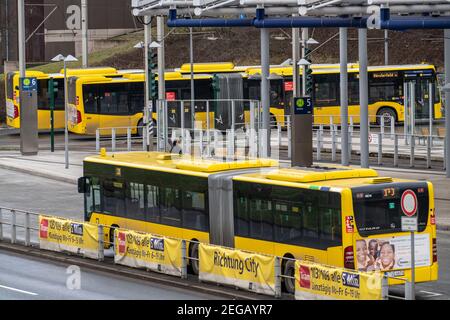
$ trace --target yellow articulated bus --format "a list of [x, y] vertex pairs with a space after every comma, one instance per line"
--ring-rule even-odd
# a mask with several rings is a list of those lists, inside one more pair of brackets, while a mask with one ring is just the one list
[[[205, 160], [158, 152], [136, 152], [109, 154], [104, 153], [86, 158], [84, 162], [84, 176], [79, 179], [79, 192], [84, 193], [85, 205], [85, 221], [105, 225], [105, 240], [111, 241], [114, 228], [126, 228], [189, 240], [187, 256], [198, 258], [198, 246], [195, 241], [220, 245], [282, 257], [282, 273], [291, 277], [294, 273], [293, 258], [353, 269], [385, 272], [392, 276], [409, 278], [411, 272], [409, 234], [401, 231], [401, 218], [406, 207], [411, 213], [411, 199], [414, 199], [419, 231], [415, 233], [416, 247], [416, 282], [437, 281], [438, 275], [434, 197], [433, 186], [430, 182], [379, 177], [376, 171], [369, 169], [331, 168], [297, 169], [279, 168], [275, 161], [262, 159], [222, 162], [210, 159]], [[287, 292], [294, 292], [294, 280], [284, 277], [284, 286]], [[198, 261], [192, 258], [189, 265], [193, 272], [198, 274]], [[390, 284], [398, 284], [399, 280], [390, 279]], [[405, 205], [405, 197], [409, 199]]]
[[[37, 77], [38, 115], [38, 130], [48, 130], [51, 128], [50, 117], [50, 109], [49, 84], [50, 78], [53, 78], [55, 90], [54, 128], [59, 129], [64, 128], [64, 78], [63, 69], [59, 73], [49, 74], [38, 71], [26, 71], [26, 77]], [[19, 98], [20, 94], [19, 85], [19, 72], [11, 72], [6, 75], [5, 87], [6, 95], [7, 126], [14, 128], [20, 128], [20, 105]], [[118, 76], [117, 69], [104, 67], [104, 68], [68, 69], [67, 68], [67, 77], [75, 75], [80, 76], [100, 74], [108, 76]]]

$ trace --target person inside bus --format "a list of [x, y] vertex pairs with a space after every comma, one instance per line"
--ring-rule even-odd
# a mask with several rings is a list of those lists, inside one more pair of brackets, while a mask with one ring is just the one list
[[175, 139], [172, 144], [170, 151], [170, 153], [182, 154], [182, 150], [180, 144], [181, 146], [181, 137], [178, 138], [180, 139]]
[[378, 259], [376, 260], [375, 265], [376, 270], [381, 270], [381, 271], [394, 269], [393, 268], [395, 263], [395, 246], [391, 244], [388, 242], [384, 242], [380, 247], [380, 254]]
[[378, 241], [375, 239], [371, 239], [369, 242], [369, 253], [375, 261], [378, 258], [379, 254], [378, 245]]
[[356, 250], [357, 266], [359, 271], [373, 271], [374, 269], [374, 264], [375, 260], [373, 258], [369, 253], [366, 242], [365, 240], [357, 240], [356, 243]]

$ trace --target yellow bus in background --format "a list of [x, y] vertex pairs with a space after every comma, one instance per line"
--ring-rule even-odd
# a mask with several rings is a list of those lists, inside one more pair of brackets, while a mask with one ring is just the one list
[[[188, 240], [187, 254], [193, 274], [198, 273], [198, 241], [282, 257], [282, 273], [287, 276], [294, 276], [294, 264], [292, 258], [352, 269], [384, 272], [389, 275], [410, 278], [409, 233], [401, 231], [402, 199], [406, 193], [415, 195], [418, 221], [416, 236], [416, 267], [415, 278], [417, 282], [435, 281], [438, 277], [438, 265], [436, 247], [436, 220], [433, 185], [429, 182], [379, 177], [376, 171], [370, 169], [332, 168], [297, 169], [279, 168], [276, 161], [261, 159], [226, 162], [209, 159], [197, 159], [159, 152], [129, 152], [94, 156], [84, 159], [84, 176], [79, 179], [79, 192], [84, 193], [85, 205], [85, 221], [105, 225], [105, 241], [112, 242], [113, 228], [125, 228]], [[294, 279], [284, 278], [284, 287], [287, 292], [294, 292]], [[390, 279], [390, 284], [399, 284], [398, 280]]]
[[[368, 68], [369, 76], [369, 122], [381, 124], [381, 117], [385, 117], [385, 124], [389, 124], [392, 117], [396, 123], [404, 122], [405, 113], [404, 106], [404, 83], [414, 81], [416, 103], [415, 116], [416, 121], [425, 121], [429, 119], [429, 99], [432, 99], [432, 119], [441, 119], [443, 115], [442, 111], [443, 107], [438, 86], [437, 74], [434, 66], [426, 64], [409, 65], [373, 66]], [[314, 124], [329, 124], [332, 116], [334, 124], [340, 124], [340, 68], [338, 64], [312, 64], [314, 117]], [[270, 108], [271, 124], [284, 123], [286, 115], [290, 115], [290, 108], [293, 95], [293, 73], [292, 66], [280, 65], [271, 65], [270, 70]], [[260, 84], [261, 66], [236, 66], [228, 61], [223, 63], [206, 63], [194, 64], [194, 72], [223, 73], [240, 73], [248, 79], [248, 88], [244, 88], [244, 96], [248, 99], [260, 100]], [[359, 64], [348, 64], [348, 87], [349, 117], [353, 117], [353, 123], [360, 124], [359, 89]], [[177, 70], [184, 74], [190, 73], [190, 64], [185, 64]], [[430, 83], [433, 87], [430, 94]]]
[[[131, 74], [124, 74], [120, 77], [112, 78], [97, 75], [69, 78], [68, 83], [69, 90], [68, 95], [69, 99], [68, 108], [69, 112], [68, 125], [69, 131], [82, 135], [95, 135], [98, 128], [105, 128], [99, 131], [101, 135], [111, 135], [111, 131], [106, 128], [117, 128], [116, 134], [126, 134], [126, 127], [132, 127], [131, 133], [141, 135], [141, 129], [135, 127], [142, 127], [143, 123], [144, 95], [144, 73], [133, 73]], [[180, 127], [180, 106], [176, 100], [189, 100], [191, 91], [190, 86], [190, 77], [177, 72], [165, 72], [166, 97], [168, 104], [168, 127]], [[195, 87], [196, 99], [211, 100], [213, 96], [211, 82], [212, 77], [209, 75], [195, 74]], [[205, 112], [206, 102], [196, 101], [195, 107], [196, 113], [196, 120], [206, 124]], [[184, 106], [186, 128], [190, 127], [190, 101], [185, 101]], [[158, 119], [155, 108], [152, 113], [152, 119], [156, 125]], [[213, 112], [210, 116], [211, 123], [213, 123]]]
[[[54, 128], [59, 129], [64, 128], [64, 78], [63, 70], [58, 73], [50, 74], [38, 71], [26, 71], [26, 77], [35, 77], [38, 81], [37, 92], [38, 100], [37, 110], [38, 108], [38, 130], [49, 130], [51, 125], [50, 122], [50, 99], [48, 93], [48, 87], [50, 78], [54, 78], [55, 90]], [[6, 75], [5, 84], [7, 125], [12, 128], [20, 129], [20, 103], [19, 98], [20, 94], [19, 85], [19, 72], [11, 72]], [[102, 68], [73, 69], [67, 69], [67, 77], [75, 75], [81, 76], [97, 74], [101, 74], [107, 76], [118, 76], [119, 74], [115, 68], [104, 67]]]

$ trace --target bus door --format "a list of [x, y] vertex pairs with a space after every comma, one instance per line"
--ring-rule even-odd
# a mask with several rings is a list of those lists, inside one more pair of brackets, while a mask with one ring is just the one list
[[[102, 84], [98, 85], [91, 85], [87, 84], [83, 85], [82, 102], [78, 101], [74, 101], [78, 98], [75, 95], [76, 78], [69, 78], [69, 103], [76, 104], [78, 108], [80, 103], [82, 103], [81, 109], [84, 113], [85, 131], [86, 134], [91, 135], [96, 134], [96, 129], [100, 127], [99, 120], [99, 97], [98, 93], [99, 87], [103, 86]], [[107, 134], [100, 131], [101, 134], [105, 135]]]
[[314, 107], [314, 125], [323, 124], [330, 124], [332, 118], [334, 123], [340, 123], [340, 109], [339, 74], [319, 74], [314, 76], [314, 87], [313, 91]]
[[432, 80], [433, 72], [432, 70], [419, 70], [415, 71], [405, 71], [404, 83], [406, 103], [405, 114], [405, 124], [408, 124], [413, 130], [416, 123], [423, 123], [432, 120], [434, 115], [433, 88], [434, 85]]
[[[129, 98], [129, 84], [117, 83], [111, 83], [100, 86], [98, 95], [100, 112], [99, 123], [99, 128], [118, 128], [115, 133], [121, 135], [126, 134], [127, 130], [126, 127], [132, 126], [131, 119], [128, 100]], [[110, 134], [111, 134], [111, 130], [104, 130]]]

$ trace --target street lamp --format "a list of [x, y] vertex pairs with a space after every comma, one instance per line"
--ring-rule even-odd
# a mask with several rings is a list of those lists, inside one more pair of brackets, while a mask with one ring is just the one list
[[75, 62], [79, 60], [71, 55], [69, 55], [65, 57], [61, 54], [56, 55], [51, 61], [56, 62], [64, 61], [64, 80], [65, 102], [64, 106], [65, 116], [65, 168], [67, 169], [69, 168], [69, 164], [68, 145], [69, 144], [68, 137], [68, 130], [67, 126], [68, 122], [68, 115], [67, 111], [68, 105], [68, 97], [67, 76], [67, 66], [66, 66], [68, 62]]

